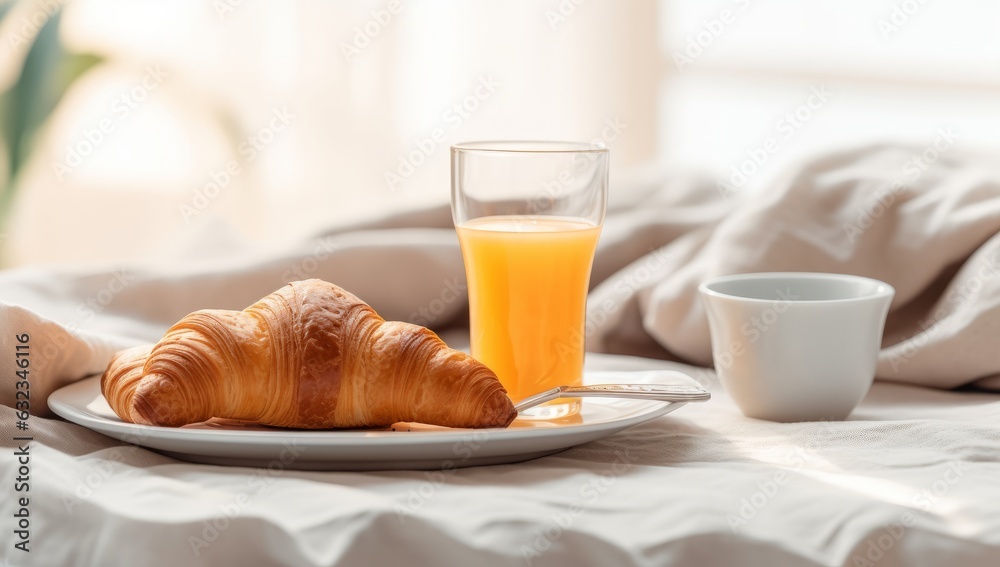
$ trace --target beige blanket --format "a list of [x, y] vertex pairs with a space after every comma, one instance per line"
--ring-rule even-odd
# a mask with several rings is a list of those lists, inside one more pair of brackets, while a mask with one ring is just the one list
[[[700, 365], [712, 364], [706, 316], [697, 296], [697, 286], [707, 278], [735, 273], [777, 271], [814, 271], [863, 275], [886, 281], [896, 288], [877, 371], [877, 378], [942, 388], [953, 388], [971, 383], [1000, 389], [1000, 276], [1000, 166], [983, 156], [943, 154], [912, 148], [877, 147], [858, 150], [815, 160], [756, 194], [734, 196], [740, 202], [727, 214], [719, 201], [733, 195], [731, 186], [708, 187], [667, 182], [637, 201], [634, 211], [609, 218], [609, 228], [627, 219], [629, 233], [652, 251], [600, 284], [590, 297], [591, 349], [632, 352], [648, 336], [674, 357]], [[680, 226], [675, 219], [703, 219], [701, 225], [675, 238]]]
[[[897, 289], [878, 366], [878, 378], [949, 389], [970, 383], [1000, 389], [1000, 348], [995, 347], [1000, 331], [1000, 167], [983, 157], [952, 152], [933, 160], [919, 148], [875, 147], [829, 156], [812, 162], [754, 194], [744, 194], [733, 187], [677, 175], [636, 174], [614, 180], [608, 217], [595, 263], [588, 318], [588, 346], [591, 350], [677, 359], [699, 365], [711, 365], [708, 325], [695, 289], [703, 279], [724, 274], [764, 271], [822, 271], [858, 274], [885, 280]], [[337, 230], [279, 254], [264, 255], [221, 238], [208, 225], [174, 250], [175, 262], [158, 261], [149, 266], [117, 266], [104, 269], [22, 269], [0, 273], [0, 351], [11, 354], [25, 333], [31, 342], [32, 411], [45, 415], [44, 401], [55, 388], [90, 374], [101, 372], [116, 349], [157, 340], [166, 327], [192, 310], [211, 307], [241, 309], [289, 280], [320, 276], [355, 292], [388, 318], [409, 320], [441, 328], [465, 324], [466, 300], [462, 260], [446, 206], [368, 225]], [[14, 389], [0, 390], [0, 401], [12, 407]]]

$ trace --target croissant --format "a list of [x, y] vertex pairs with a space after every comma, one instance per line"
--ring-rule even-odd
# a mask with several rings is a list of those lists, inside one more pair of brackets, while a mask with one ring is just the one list
[[386, 322], [367, 304], [342, 288], [318, 279], [290, 283], [242, 311], [204, 310], [193, 312], [171, 327], [158, 343], [117, 352], [101, 379], [101, 390], [114, 412], [126, 422], [175, 427], [216, 417], [246, 420], [273, 426], [310, 429], [377, 427], [399, 422], [416, 422], [462, 428], [507, 427], [517, 415], [495, 373], [469, 355], [447, 347], [430, 329], [402, 322]]

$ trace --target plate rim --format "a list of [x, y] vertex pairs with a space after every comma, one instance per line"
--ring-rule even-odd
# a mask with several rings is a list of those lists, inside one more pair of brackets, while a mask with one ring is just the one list
[[[311, 430], [277, 429], [272, 431], [249, 429], [196, 429], [149, 426], [127, 423], [92, 410], [89, 406], [100, 397], [98, 374], [61, 387], [49, 397], [49, 406], [53, 412], [70, 422], [114, 439], [166, 455], [171, 458], [198, 464], [270, 468], [280, 459], [281, 469], [330, 471], [432, 470], [518, 463], [558, 453], [585, 443], [597, 441], [670, 413], [687, 403], [652, 400], [593, 398], [582, 400], [587, 405], [628, 404], [628, 408], [603, 408], [619, 414], [601, 417], [596, 422], [559, 425], [552, 427], [462, 429], [436, 429], [428, 431], [350, 430]], [[587, 372], [585, 376], [629, 373], [624, 370]], [[463, 444], [476, 455], [455, 451]], [[289, 448], [294, 458], [286, 464], [284, 459]], [[294, 452], [295, 446], [307, 452], [302, 457]], [[695, 381], [689, 375], [678, 372], [686, 380]]]
[[[59, 388], [50, 395], [47, 402], [52, 411], [67, 421], [124, 441], [119, 435], [133, 439], [132, 443], [138, 444], [150, 437], [197, 442], [232, 442], [262, 445], [295, 439], [296, 443], [306, 446], [364, 445], [383, 444], [389, 446], [397, 444], [403, 439], [414, 445], [440, 443], [449, 440], [461, 441], [470, 437], [485, 434], [494, 442], [519, 439], [525, 437], [545, 437], [589, 433], [615, 428], [624, 429], [656, 418], [680, 408], [687, 403], [650, 400], [627, 400], [628, 402], [643, 405], [627, 416], [593, 423], [570, 424], [548, 428], [509, 428], [451, 429], [399, 432], [380, 430], [338, 430], [332, 429], [312, 430], [278, 429], [274, 431], [210, 429], [187, 429], [144, 425], [112, 420], [64, 400], [66, 396], [76, 394], [75, 390], [86, 390], [99, 383], [100, 375], [95, 374]], [[610, 398], [591, 398], [582, 403], [606, 404]]]

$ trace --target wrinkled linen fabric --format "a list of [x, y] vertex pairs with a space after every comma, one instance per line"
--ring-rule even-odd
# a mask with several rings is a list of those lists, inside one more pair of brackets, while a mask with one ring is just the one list
[[[12, 566], [165, 566], [498, 565], [521, 566], [607, 565], [894, 566], [995, 566], [1000, 552], [1000, 394], [956, 392], [879, 382], [847, 422], [781, 424], [744, 418], [717, 384], [711, 371], [670, 362], [615, 355], [591, 355], [589, 368], [623, 370], [670, 368], [689, 373], [714, 391], [711, 402], [684, 406], [670, 415], [552, 456], [518, 464], [441, 471], [307, 472], [189, 464], [121, 442], [60, 420], [32, 418], [31, 481], [31, 554], [14, 551], [7, 535], [0, 553]], [[0, 406], [1, 478], [12, 479], [17, 466], [9, 456], [13, 409]], [[0, 500], [0, 517], [9, 523], [15, 510], [12, 498]]]
[[[996, 348], [1000, 327], [1000, 166], [985, 157], [944, 153], [934, 163], [917, 162], [924, 154], [913, 148], [879, 147], [844, 153], [812, 161], [760, 193], [747, 197], [716, 225], [669, 244], [604, 281], [589, 298], [594, 329], [589, 347], [600, 350], [617, 342], [627, 342], [641, 330], [679, 359], [702, 365], [711, 364], [711, 349], [706, 316], [697, 294], [698, 284], [712, 277], [749, 272], [802, 271], [855, 274], [883, 280], [896, 289], [877, 370], [880, 379], [948, 389], [978, 381], [985, 387], [1000, 387], [1000, 349]], [[731, 187], [719, 187], [718, 195], [733, 197]]]
[[[261, 253], [229, 240], [206, 224], [153, 264], [124, 266], [16, 269], [0, 273], [0, 346], [10, 367], [2, 389], [2, 478], [16, 477], [13, 353], [25, 333], [31, 345], [33, 551], [29, 557], [5, 545], [0, 554], [11, 565], [276, 565], [496, 563], [509, 565], [727, 563], [755, 565], [830, 565], [995, 564], [1000, 545], [1000, 435], [997, 431], [1000, 395], [948, 389], [969, 385], [1000, 389], [998, 233], [1000, 229], [1000, 169], [985, 158], [952, 150], [924, 168], [912, 161], [923, 149], [880, 145], [812, 160], [753, 195], [697, 177], [646, 173], [615, 181], [595, 264], [588, 308], [587, 348], [617, 355], [593, 355], [587, 364], [604, 369], [667, 367], [684, 369], [712, 388], [716, 398], [600, 441], [532, 462], [455, 471], [444, 478], [421, 472], [263, 474], [260, 470], [186, 464], [50, 417], [44, 401], [56, 388], [101, 371], [116, 350], [156, 340], [180, 317], [199, 308], [241, 309], [291, 280], [319, 276], [356, 293], [386, 317], [459, 330], [468, 316], [462, 260], [446, 206], [329, 232], [291, 249]], [[827, 271], [876, 277], [896, 287], [878, 367], [878, 382], [848, 422], [776, 424], [745, 418], [734, 408], [710, 371], [711, 345], [696, 286], [710, 276], [759, 271]], [[0, 517], [11, 519], [16, 500], [4, 497]]]

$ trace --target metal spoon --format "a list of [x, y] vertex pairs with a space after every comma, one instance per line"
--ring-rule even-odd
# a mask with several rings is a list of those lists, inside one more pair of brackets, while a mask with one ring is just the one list
[[598, 384], [586, 386], [560, 386], [528, 397], [515, 404], [514, 409], [519, 413], [543, 403], [556, 399], [566, 397], [601, 397], [624, 398], [678, 402], [704, 402], [711, 398], [710, 392], [697, 386], [672, 384]]

